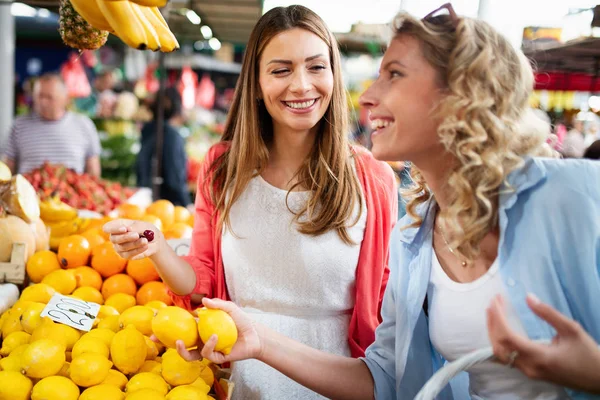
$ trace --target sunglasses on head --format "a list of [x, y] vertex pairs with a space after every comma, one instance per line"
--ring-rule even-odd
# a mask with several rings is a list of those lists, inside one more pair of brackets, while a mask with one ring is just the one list
[[424, 17], [422, 19], [423, 22], [434, 25], [441, 25], [447, 23], [449, 20], [456, 29], [457, 23], [458, 25], [459, 18], [453, 8], [452, 3], [446, 3], [441, 6], [428, 14]]

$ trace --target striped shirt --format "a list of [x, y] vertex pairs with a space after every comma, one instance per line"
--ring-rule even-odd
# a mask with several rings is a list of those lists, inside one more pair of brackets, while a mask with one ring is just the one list
[[80, 173], [85, 172], [86, 160], [91, 157], [100, 155], [101, 147], [97, 131], [92, 121], [86, 116], [67, 111], [61, 120], [53, 121], [46, 120], [34, 113], [17, 118], [13, 124], [4, 154], [6, 158], [15, 161], [18, 173], [26, 173], [41, 166], [46, 161], [55, 164], [61, 164]]

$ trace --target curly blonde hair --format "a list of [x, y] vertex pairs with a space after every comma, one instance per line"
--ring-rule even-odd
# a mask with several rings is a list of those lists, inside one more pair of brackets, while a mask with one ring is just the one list
[[[443, 100], [435, 106], [432, 117], [439, 119], [438, 134], [443, 145], [458, 161], [448, 180], [450, 206], [439, 215], [444, 221], [450, 246], [467, 259], [475, 259], [479, 252], [479, 242], [498, 224], [497, 208], [499, 189], [510, 173], [521, 166], [525, 156], [549, 155], [549, 148], [544, 144], [550, 129], [539, 129], [541, 121], [530, 112], [527, 105], [534, 81], [531, 65], [522, 53], [514, 49], [508, 41], [488, 24], [482, 21], [463, 17], [438, 16], [431, 19], [420, 20], [401, 12], [394, 21], [394, 35], [408, 35], [419, 40], [423, 56], [438, 72], [439, 83], [445, 94]], [[432, 194], [420, 172], [413, 166], [411, 173], [414, 185], [404, 192], [408, 198], [407, 211], [414, 221], [408, 227], [421, 226], [422, 219], [417, 212], [417, 207], [431, 198]], [[531, 118], [537, 118], [537, 123], [531, 123]]]

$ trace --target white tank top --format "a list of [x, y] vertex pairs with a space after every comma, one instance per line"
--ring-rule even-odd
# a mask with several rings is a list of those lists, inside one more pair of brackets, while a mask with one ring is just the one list
[[[486, 311], [495, 295], [502, 294], [506, 299], [506, 293], [502, 279], [498, 272], [499, 264], [497, 259], [484, 275], [471, 283], [458, 283], [449, 278], [442, 268], [436, 255], [433, 250], [429, 292], [429, 332], [431, 341], [436, 350], [448, 361], [453, 361], [471, 352], [491, 345], [488, 335], [486, 316]], [[544, 400], [569, 399], [566, 393], [561, 387], [548, 383], [529, 379], [518, 370], [492, 361], [489, 361], [472, 367], [468, 370], [470, 383], [470, 392], [473, 399], [499, 400], [530, 399]], [[513, 329], [525, 336], [525, 332], [514, 308], [507, 302], [507, 318]]]

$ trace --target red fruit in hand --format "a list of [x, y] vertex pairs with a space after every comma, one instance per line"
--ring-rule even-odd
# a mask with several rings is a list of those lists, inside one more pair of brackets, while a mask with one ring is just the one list
[[143, 233], [143, 237], [144, 237], [149, 241], [147, 242], [152, 242], [154, 238], [154, 232], [151, 230], [145, 230]]

